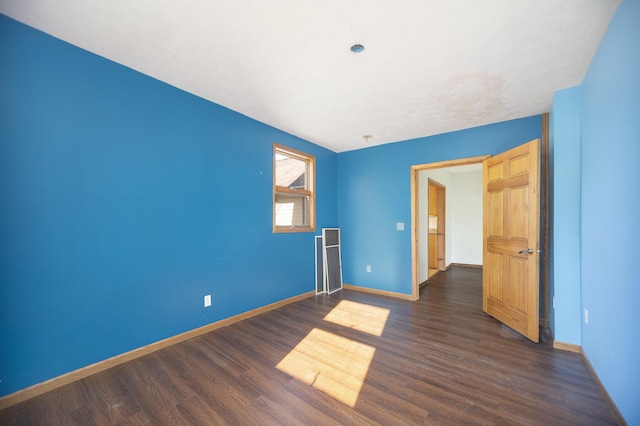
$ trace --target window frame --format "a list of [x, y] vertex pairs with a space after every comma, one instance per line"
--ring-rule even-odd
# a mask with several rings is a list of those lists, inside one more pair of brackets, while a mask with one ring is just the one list
[[[316, 232], [316, 165], [315, 156], [303, 152], [277, 143], [273, 143], [273, 147], [272, 168], [273, 168], [272, 219], [273, 233]], [[280, 226], [276, 226], [276, 197], [278, 194], [302, 196], [308, 198], [306, 213], [307, 225], [301, 226], [292, 225]], [[277, 153], [306, 162], [306, 170], [305, 174], [306, 180], [306, 189], [289, 189], [291, 188], [276, 185], [276, 157]]]

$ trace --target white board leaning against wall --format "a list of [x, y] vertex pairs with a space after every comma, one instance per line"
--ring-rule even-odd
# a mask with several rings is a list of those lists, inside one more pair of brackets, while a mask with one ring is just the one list
[[322, 228], [322, 237], [318, 236], [315, 237], [316, 269], [316, 294], [325, 293], [331, 294], [343, 288], [341, 259], [340, 240], [340, 228]]

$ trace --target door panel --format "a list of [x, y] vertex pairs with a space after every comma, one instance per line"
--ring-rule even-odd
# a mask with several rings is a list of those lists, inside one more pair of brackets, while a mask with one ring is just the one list
[[489, 253], [484, 263], [487, 268], [488, 274], [487, 276], [489, 285], [488, 288], [488, 296], [493, 299], [501, 301], [503, 300], [503, 295], [502, 288], [503, 290], [502, 277], [502, 256], [493, 253]]
[[529, 171], [528, 164], [528, 155], [517, 157], [510, 160], [510, 174], [509, 172], [510, 177], [513, 177], [527, 173]]
[[[518, 311], [522, 314], [528, 314], [527, 294], [523, 286], [516, 286], [511, 287], [509, 294], [509, 307]], [[513, 257], [509, 257], [509, 282], [526, 282], [527, 276], [527, 259]]]
[[508, 235], [510, 239], [518, 238], [527, 239], [528, 235], [528, 217], [527, 213], [528, 199], [528, 187], [521, 187], [519, 188], [511, 188], [509, 191], [509, 210]]
[[539, 244], [539, 140], [535, 140], [483, 161], [484, 211], [484, 257], [483, 280], [483, 309], [487, 313], [535, 342], [539, 340], [539, 255], [537, 251]]
[[503, 222], [502, 218], [503, 214], [503, 195], [501, 191], [500, 192], [496, 191], [488, 194], [486, 199], [488, 204], [485, 209], [485, 213], [487, 214], [488, 230], [488, 235], [494, 237], [499, 237], [503, 236]]
[[504, 177], [504, 170], [502, 162], [494, 165], [488, 166], [489, 181], [494, 182], [500, 180]]

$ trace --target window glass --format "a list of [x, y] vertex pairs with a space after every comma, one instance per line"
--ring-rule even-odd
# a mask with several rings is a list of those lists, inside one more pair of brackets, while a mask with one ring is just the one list
[[315, 230], [315, 157], [274, 143], [274, 160], [273, 217], [273, 232], [310, 232]]

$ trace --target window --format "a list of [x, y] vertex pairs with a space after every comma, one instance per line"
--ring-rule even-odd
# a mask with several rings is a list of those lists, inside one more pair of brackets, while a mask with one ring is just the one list
[[315, 232], [315, 157], [274, 143], [274, 156], [273, 163], [274, 177], [273, 200], [274, 207], [273, 212], [273, 232]]

